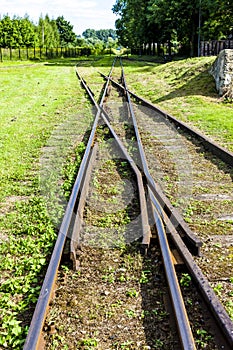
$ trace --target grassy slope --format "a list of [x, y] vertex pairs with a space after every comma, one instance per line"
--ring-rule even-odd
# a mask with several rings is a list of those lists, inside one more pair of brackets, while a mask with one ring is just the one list
[[138, 64], [126, 63], [127, 67], [126, 72], [132, 73], [130, 80], [128, 77], [129, 88], [141, 95], [164, 110], [184, 121], [190, 123], [203, 131], [204, 133], [218, 141], [221, 145], [233, 151], [233, 103], [226, 104], [218, 96], [215, 89], [215, 83], [213, 78], [208, 72], [209, 67], [214, 62], [215, 57], [201, 57], [203, 58], [186, 59], [179, 61], [166, 63], [161, 65], [155, 64], [144, 65], [143, 63]]

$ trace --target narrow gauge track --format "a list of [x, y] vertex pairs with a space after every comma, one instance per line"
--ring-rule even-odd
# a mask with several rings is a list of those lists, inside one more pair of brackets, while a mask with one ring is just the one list
[[[74, 269], [78, 268], [82, 236], [82, 229], [81, 224], [85, 209], [85, 205], [91, 174], [91, 169], [95, 168], [94, 161], [99, 151], [97, 144], [99, 123], [102, 119], [102, 132], [108, 135], [104, 130], [106, 125], [114, 142], [114, 152], [118, 152], [117, 157], [127, 163], [131, 170], [131, 177], [137, 186], [140, 216], [140, 223], [136, 221], [136, 225], [133, 230], [138, 229], [137, 236], [129, 237], [133, 241], [142, 236], [142, 246], [150, 255], [153, 250], [152, 236], [156, 236], [159, 242], [163, 259], [166, 277], [169, 287], [173, 309], [179, 334], [180, 344], [175, 339], [170, 349], [195, 349], [196, 347], [178, 282], [171, 253], [172, 244], [177, 249], [194, 281], [203, 294], [208, 307], [213, 314], [216, 322], [212, 326], [217, 333], [217, 345], [211, 344], [211, 349], [218, 348], [231, 349], [233, 342], [233, 329], [231, 321], [210, 287], [206, 279], [194, 261], [185, 243], [199, 256], [201, 243], [185, 223], [181, 216], [171, 205], [151, 176], [147, 165], [132, 105], [130, 99], [130, 95], [125, 83], [124, 74], [122, 76], [124, 87], [120, 87], [126, 96], [127, 103], [135, 133], [137, 147], [139, 151], [136, 163], [129, 153], [126, 147], [112, 127], [111, 116], [108, 115], [103, 107], [106, 96], [109, 92], [109, 83], [111, 79], [112, 69], [107, 80], [102, 98], [99, 105], [95, 102], [92, 92], [80, 75], [79, 78], [89, 94], [96, 108], [96, 117], [86, 150], [59, 233], [58, 238], [45, 279], [28, 334], [24, 349], [37, 349], [41, 341], [41, 337], [46, 315], [52, 296], [58, 269], [65, 245], [68, 241], [69, 252], [73, 262]], [[155, 224], [156, 234], [150, 230]], [[168, 232], [170, 246], [169, 246], [165, 230]], [[144, 347], [130, 347], [134, 349]]]
[[[199, 266], [205, 274], [226, 307], [232, 304], [232, 295], [233, 291], [232, 278], [233, 263], [232, 254], [232, 247], [233, 243], [232, 232], [233, 210], [233, 181], [233, 154], [185, 124], [179, 121], [133, 93], [129, 91], [131, 97], [138, 102], [134, 107], [139, 128], [150, 171], [154, 179], [157, 179], [163, 190], [179, 210], [188, 223], [190, 227], [204, 243], [201, 257], [196, 259]], [[112, 84], [123, 92], [125, 88], [117, 82], [112, 80]], [[153, 158], [156, 153], [156, 162]], [[166, 206], [161, 201], [162, 206]]]

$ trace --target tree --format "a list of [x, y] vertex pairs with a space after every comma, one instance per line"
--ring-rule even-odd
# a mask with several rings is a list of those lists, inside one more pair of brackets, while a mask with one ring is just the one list
[[71, 22], [66, 21], [63, 16], [61, 16], [56, 19], [56, 23], [60, 37], [60, 42], [62, 47], [71, 47], [76, 45], [76, 35], [73, 31], [73, 26], [69, 23]]
[[228, 0], [194, 0], [190, 2], [190, 0], [148, 0], [144, 1], [136, 0], [117, 0], [113, 8], [113, 12], [121, 16], [116, 22], [117, 33], [121, 44], [132, 47], [138, 46], [143, 44], [147, 46], [154, 42], [161, 43], [166, 43], [169, 47], [173, 40], [178, 40], [182, 48], [183, 52], [192, 56], [196, 55], [198, 51], [198, 40], [200, 36], [206, 40], [212, 39], [227, 38], [230, 34], [233, 35], [233, 2]]
[[109, 38], [112, 38], [113, 40], [117, 40], [117, 38], [116, 31], [112, 29], [104, 29], [98, 30], [90, 29], [86, 29], [82, 34], [82, 36], [86, 39], [92, 38], [93, 39], [97, 40], [97, 39], [102, 41], [106, 43], [108, 42]]
[[[228, 0], [216, 0], [214, 1], [207, 1], [209, 2], [204, 1], [204, 5], [201, 1], [201, 6], [200, 6], [202, 21], [201, 35], [203, 39], [207, 40], [211, 39], [214, 40], [226, 39], [230, 36], [233, 36], [233, 2]], [[207, 6], [209, 10], [208, 12], [208, 16], [206, 16], [206, 10]]]
[[14, 23], [8, 15], [5, 15], [1, 21], [1, 43], [2, 47], [7, 47], [12, 48], [17, 47], [18, 41], [17, 43], [17, 38], [18, 32], [17, 34], [18, 28], [17, 30], [16, 20]]
[[197, 45], [198, 41], [197, 38], [198, 34], [199, 18], [199, 0], [194, 0], [191, 2], [187, 0], [150, 0], [148, 8], [148, 12], [147, 16], [150, 23], [156, 23], [158, 27], [159, 39], [163, 42], [167, 42], [169, 45], [174, 35], [181, 44], [185, 52], [189, 51], [191, 57], [192, 56], [197, 53]]
[[111, 53], [111, 49], [117, 47], [118, 43], [117, 35], [115, 30], [111, 29], [93, 30], [95, 29], [86, 29], [82, 34], [88, 47], [92, 49], [97, 53], [102, 53], [105, 49], [109, 49]]
[[58, 47], [60, 44], [60, 38], [56, 22], [55, 20], [50, 20], [49, 16], [47, 14], [44, 19], [42, 18], [44, 17], [40, 16], [38, 25], [37, 30], [37, 37], [38, 43], [40, 47], [45, 47], [49, 48]]
[[82, 35], [85, 39], [94, 38], [92, 39], [97, 39], [97, 34], [95, 30], [93, 29], [86, 29], [82, 34]]
[[138, 0], [117, 0], [116, 4], [113, 7], [113, 12], [121, 16], [116, 22], [117, 35], [121, 44], [127, 47], [140, 48], [144, 45], [145, 47], [148, 43], [149, 49], [154, 41], [155, 33], [155, 27], [154, 23], [149, 23], [147, 15], [149, 0], [142, 1]]
[[108, 42], [109, 38], [113, 38], [111, 39], [116, 40], [117, 38], [116, 31], [112, 29], [101, 29], [96, 31], [96, 35], [98, 39], [104, 41], [105, 43]]
[[31, 47], [35, 45], [35, 31], [36, 27], [35, 26], [30, 20], [28, 16], [26, 14], [24, 18], [20, 20], [19, 25], [19, 29], [21, 37], [21, 41], [20, 44], [27, 47]]
[[3, 45], [3, 25], [1, 19], [0, 21], [0, 47], [4, 46]]
[[63, 46], [76, 46], [76, 35], [72, 30], [73, 26], [62, 17], [58, 17], [57, 20], [51, 20], [47, 14], [44, 19], [42, 15], [41, 15], [37, 26], [30, 20], [27, 14], [22, 18], [14, 16], [12, 20], [8, 15], [3, 16], [2, 20], [0, 17], [0, 43], [1, 47], [7, 47], [14, 48], [22, 46], [31, 47], [38, 45], [42, 47], [52, 48], [57, 47], [61, 44]]

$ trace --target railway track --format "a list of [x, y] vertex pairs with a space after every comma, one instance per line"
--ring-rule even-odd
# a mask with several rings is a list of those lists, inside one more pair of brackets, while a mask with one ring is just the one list
[[[197, 218], [203, 214], [197, 209], [197, 216], [191, 213], [193, 202], [209, 199], [196, 191], [194, 199], [190, 191], [196, 189], [201, 178], [201, 189], [209, 180], [200, 169], [206, 169], [208, 160], [208, 176], [212, 167], [224, 179], [225, 209], [231, 210], [232, 176], [233, 155], [177, 121], [128, 90], [123, 68], [114, 61], [109, 77], [102, 75], [106, 81], [100, 101], [96, 102], [94, 95], [77, 68], [76, 74], [95, 107], [96, 116], [79, 172], [65, 214], [33, 317], [24, 349], [52, 348], [56, 342], [71, 349], [87, 349], [93, 347], [101, 349], [147, 349], [151, 348], [168, 349], [194, 349], [204, 347], [208, 349], [231, 349], [233, 344], [233, 324], [206, 277], [211, 256], [204, 258], [209, 246], [205, 242], [207, 235], [211, 245], [218, 231], [218, 225], [215, 219], [215, 234], [211, 237], [208, 231], [197, 236], [194, 232], [203, 227]], [[230, 284], [226, 269], [230, 267], [228, 247], [226, 244], [223, 268], [225, 273], [224, 282]], [[72, 262], [73, 272], [65, 268], [59, 270], [60, 262], [67, 258]], [[113, 79], [115, 66], [121, 72], [120, 83]], [[217, 175], [213, 193], [219, 197]], [[227, 222], [225, 229], [229, 229], [227, 236], [231, 234], [231, 224]], [[200, 149], [202, 162], [196, 157]], [[214, 241], [216, 250], [221, 245]], [[217, 160], [217, 156], [222, 159], [221, 166]], [[196, 163], [198, 168], [189, 169]], [[215, 283], [220, 272], [216, 272]], [[186, 209], [186, 222], [183, 214]]]

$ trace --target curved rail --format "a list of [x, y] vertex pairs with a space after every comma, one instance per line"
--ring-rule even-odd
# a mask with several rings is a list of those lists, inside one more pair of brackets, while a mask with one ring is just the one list
[[[183, 349], [196, 349], [196, 348], [187, 314], [181, 293], [175, 270], [166, 234], [165, 232], [164, 223], [161, 217], [161, 209], [158, 210], [154, 205], [153, 208], [153, 214], [154, 222], [156, 226], [158, 238], [162, 255], [167, 279], [171, 296], [171, 298], [178, 328]], [[121, 62], [122, 72], [122, 82], [125, 89], [127, 99], [137, 141], [138, 148], [143, 171], [146, 176], [147, 181], [149, 177], [151, 184], [155, 183], [153, 179], [149, 172], [145, 154], [142, 144], [141, 139], [138, 128], [129, 92], [128, 92], [126, 80], [123, 67]], [[149, 189], [149, 197], [152, 204], [155, 199], [153, 194]]]
[[[195, 254], [199, 256], [200, 254], [200, 250], [202, 243], [198, 237], [191, 231], [189, 227], [176, 209], [172, 205], [169, 200], [164, 194], [158, 185], [154, 180], [149, 172], [144, 153], [142, 145], [139, 149], [143, 170], [150, 188], [152, 192], [157, 199], [164, 212], [166, 213], [173, 225], [180, 233], [183, 239], [191, 251]], [[130, 93], [127, 88], [116, 82], [110, 78], [111, 82], [127, 94], [128, 101], [130, 98]], [[137, 126], [135, 126], [136, 121], [132, 107], [131, 106], [131, 111], [134, 125], [136, 128], [135, 133], [136, 131], [137, 138], [141, 139], [140, 138]], [[100, 73], [106, 80], [108, 78], [104, 74]], [[140, 97], [137, 98], [140, 99]]]
[[[168, 242], [166, 236], [164, 225], [160, 216], [156, 208], [153, 208], [153, 213], [154, 223], [155, 223], [158, 236], [163, 259], [169, 288], [173, 305], [174, 312], [176, 316], [176, 319], [181, 341], [182, 348], [186, 350], [195, 350], [196, 348], [187, 314], [179, 285], [174, 267]], [[102, 112], [102, 117], [104, 121], [107, 125], [112, 134], [119, 144], [120, 144], [126, 158], [130, 160], [130, 163], [134, 170], [137, 175], [138, 171], [140, 173], [136, 165], [124, 147], [113, 129], [110, 124], [107, 118], [108, 116], [104, 109], [98, 106], [95, 100], [91, 91], [86, 84], [83, 84], [90, 97], [96, 108], [100, 108]], [[140, 151], [140, 156], [142, 161], [143, 167], [147, 167], [144, 153], [136, 122], [133, 111], [132, 105], [129, 96], [127, 96], [131, 116], [133, 119], [137, 140], [137, 144]], [[147, 216], [146, 211], [142, 213], [142, 219], [146, 213]], [[145, 244], [145, 238], [143, 238], [143, 244]]]
[[[174, 225], [174, 221], [167, 216], [166, 209], [164, 206], [164, 196], [163, 194], [154, 181], [149, 172], [143, 147], [139, 145], [139, 151], [142, 165], [148, 184], [148, 194], [153, 204], [154, 212], [153, 212], [155, 220], [160, 227], [161, 223], [161, 217], [166, 227], [167, 231], [171, 234], [172, 239], [180, 255], [188, 268], [189, 272], [197, 283], [202, 294], [205, 300], [210, 306], [212, 312], [223, 333], [226, 338], [230, 348], [233, 346], [233, 324], [229, 316], [217, 297], [213, 290], [210, 286], [208, 281], [198, 266], [194, 261], [190, 253], [177, 231], [177, 226]], [[130, 106], [131, 115], [133, 122], [138, 143], [140, 145], [140, 137], [134, 112], [130, 100], [130, 94], [131, 94], [127, 88], [124, 72], [122, 66], [122, 85], [121, 85], [114, 81], [111, 82], [124, 91]], [[216, 154], [221, 153], [221, 159], [224, 159], [228, 164], [232, 164], [233, 160], [233, 154], [223, 149], [219, 151], [222, 148], [217, 145], [217, 152]], [[134, 98], [141, 101], [140, 97], [134, 94], [133, 93]], [[201, 133], [201, 139], [207, 140]], [[215, 151], [216, 145], [214, 144], [212, 151]], [[222, 152], [226, 152], [226, 156], [222, 155]], [[195, 131], [191, 129], [190, 133], [194, 133]], [[181, 220], [178, 216], [175, 220]], [[211, 139], [207, 142], [212, 144]], [[160, 232], [159, 230], [158, 235], [160, 240]], [[176, 212], [171, 212], [176, 216]], [[184, 224], [184, 228], [188, 225]], [[155, 110], [158, 111], [158, 110], [155, 106]], [[102, 74], [101, 74], [104, 78], [106, 77]], [[199, 132], [197, 136], [199, 137]]]
[[[32, 319], [27, 337], [24, 346], [23, 350], [34, 350], [39, 349], [44, 340], [41, 337], [43, 327], [46, 315], [55, 285], [56, 278], [63, 251], [70, 227], [72, 224], [74, 210], [76, 203], [82, 184], [83, 178], [87, 168], [90, 155], [101, 111], [98, 109], [94, 122], [89, 140], [80, 166], [77, 178], [76, 179], [63, 219], [52, 255], [41, 290]], [[113, 67], [112, 65], [109, 75], [111, 75]]]
[[[217, 321], [221, 326], [231, 348], [233, 344], [233, 324], [211, 288], [210, 288], [207, 280], [194, 262], [191, 255], [177, 231], [174, 224], [171, 220], [170, 216], [174, 218], [170, 203], [159, 189], [149, 173], [132, 106], [130, 99], [130, 95], [144, 103], [137, 95], [131, 93], [127, 88], [126, 82], [125, 87], [113, 81], [111, 77], [112, 71], [115, 64], [115, 59], [108, 77], [103, 75], [107, 81], [103, 93], [100, 104], [95, 101], [93, 93], [76, 69], [76, 73], [81, 82], [82, 86], [86, 89], [96, 109], [96, 114], [91, 133], [81, 165], [69, 200], [50, 262], [31, 323], [26, 341], [23, 350], [30, 350], [39, 349], [43, 343], [41, 335], [47, 311], [54, 290], [57, 273], [68, 235], [74, 226], [74, 216], [77, 204], [77, 199], [82, 196], [83, 183], [86, 177], [92, 154], [96, 131], [100, 117], [109, 129], [117, 143], [122, 153], [129, 163], [137, 178], [140, 196], [139, 195], [143, 232], [143, 245], [148, 246], [151, 238], [150, 228], [148, 222], [148, 217], [145, 187], [153, 208], [152, 213], [157, 232], [162, 254], [167, 278], [173, 303], [178, 328], [183, 349], [188, 350], [192, 350], [196, 349], [183, 301], [171, 256], [168, 240], [165, 231], [165, 225], [167, 230], [171, 235], [172, 239], [194, 278], [198, 283], [202, 293], [213, 311], [218, 310]], [[109, 121], [108, 115], [103, 108], [103, 102], [108, 90], [109, 83], [117, 84], [126, 93], [128, 102], [130, 107], [130, 113], [134, 121], [135, 132], [137, 140], [143, 171], [144, 178], [134, 161], [130, 156], [112, 127]], [[186, 227], [183, 223], [181, 218], [175, 218], [179, 223], [178, 228], [185, 232]], [[201, 243], [196, 241], [190, 234], [189, 238], [199, 250]], [[171, 210], [168, 216], [167, 208]]]
[[[233, 153], [222, 147], [215, 142], [204, 135], [198, 131], [186, 124], [186, 123], [179, 120], [178, 119], [162, 110], [161, 109], [145, 99], [139, 96], [130, 90], [127, 89], [128, 93], [137, 101], [142, 104], [159, 113], [165, 118], [169, 120], [177, 126], [179, 127], [191, 135], [196, 137], [197, 138], [202, 141], [205, 148], [217, 156], [225, 162], [231, 166], [233, 166]], [[120, 84], [112, 79], [110, 78], [112, 84], [116, 86], [123, 92], [125, 92], [125, 87]], [[107, 78], [104, 74], [100, 73], [105, 79]]]
[[[81, 80], [82, 84], [96, 108], [97, 108], [98, 112], [109, 129], [121, 151], [126, 159], [129, 163], [136, 176], [139, 190], [139, 196], [141, 213], [143, 236], [142, 244], [147, 248], [149, 246], [151, 235], [149, 224], [147, 209], [146, 198], [143, 183], [142, 176], [138, 168], [133, 160], [128, 153], [123, 144], [115, 132], [108, 120], [108, 115], [102, 107], [104, 98], [101, 99], [100, 105], [98, 105], [94, 98], [93, 94], [91, 90], [84, 81], [79, 74], [79, 79]], [[105, 89], [106, 93], [108, 86], [108, 82], [107, 82]]]

